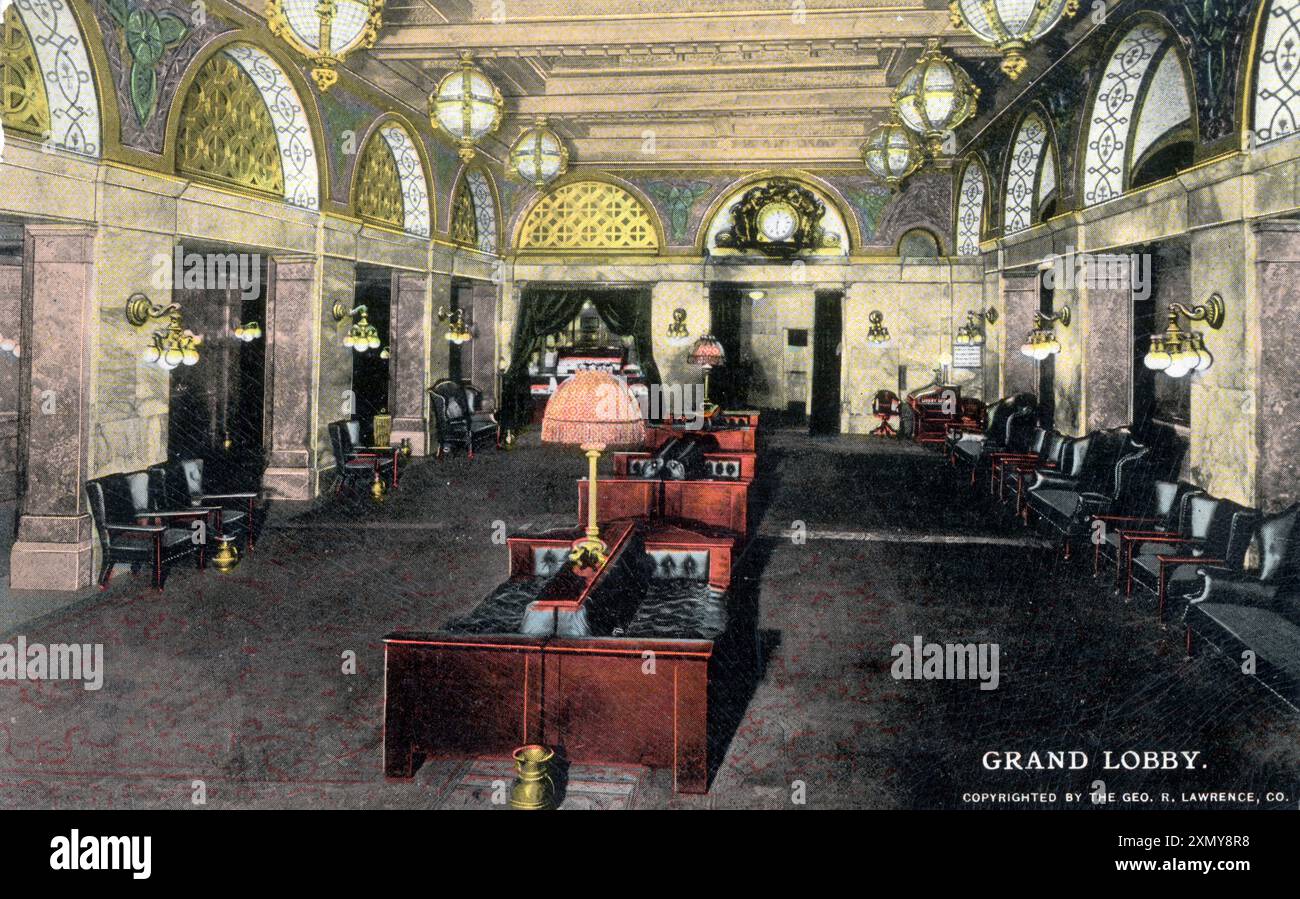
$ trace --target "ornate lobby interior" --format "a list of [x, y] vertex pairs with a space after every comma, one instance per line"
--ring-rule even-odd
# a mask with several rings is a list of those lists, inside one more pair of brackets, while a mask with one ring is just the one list
[[[0, 645], [103, 645], [102, 687], [0, 663], [0, 808], [168, 808], [228, 808], [1038, 808], [1008, 792], [1088, 790], [1096, 772], [990, 768], [988, 752], [1199, 751], [1198, 769], [1110, 771], [1110, 788], [1149, 794], [1154, 808], [1203, 791], [1300, 791], [1300, 19], [1300, 0], [621, 0], [0, 0]], [[996, 678], [897, 666], [899, 646], [996, 647]]]

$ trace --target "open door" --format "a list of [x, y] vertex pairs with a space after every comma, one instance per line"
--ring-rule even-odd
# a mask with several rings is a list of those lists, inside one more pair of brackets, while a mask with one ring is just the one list
[[836, 434], [840, 432], [842, 316], [842, 291], [816, 291], [815, 299], [814, 337], [810, 434]]

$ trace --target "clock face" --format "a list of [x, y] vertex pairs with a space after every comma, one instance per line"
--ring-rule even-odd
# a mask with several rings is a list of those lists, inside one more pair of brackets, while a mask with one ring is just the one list
[[786, 241], [792, 237], [797, 227], [798, 219], [796, 210], [788, 204], [783, 202], [769, 203], [760, 211], [758, 223], [763, 236], [772, 241]]

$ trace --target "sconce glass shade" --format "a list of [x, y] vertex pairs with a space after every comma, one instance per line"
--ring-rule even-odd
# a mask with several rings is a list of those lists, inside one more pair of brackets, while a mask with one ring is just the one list
[[269, 31], [314, 63], [312, 77], [321, 91], [326, 92], [339, 79], [335, 67], [355, 50], [373, 47], [382, 24], [383, 0], [268, 0], [266, 7]]
[[501, 122], [504, 106], [501, 94], [483, 72], [474, 66], [470, 54], [466, 53], [462, 57], [459, 67], [444, 77], [428, 100], [429, 114], [432, 124], [457, 142], [461, 158], [469, 162], [475, 155], [474, 147], [481, 139], [496, 131]]
[[259, 338], [262, 336], [262, 331], [258, 322], [251, 322], [246, 324], [242, 323], [237, 326], [234, 332], [235, 337], [244, 342], [250, 342]]
[[567, 171], [569, 159], [568, 150], [557, 133], [548, 127], [546, 116], [538, 116], [533, 127], [526, 130], [519, 136], [511, 150], [509, 163], [511, 170], [524, 180], [540, 189]]
[[924, 160], [924, 151], [911, 130], [901, 123], [896, 110], [890, 123], [878, 127], [871, 132], [861, 149], [863, 161], [870, 174], [893, 190], [897, 190], [904, 180], [920, 168]]
[[1060, 23], [1063, 18], [1076, 16], [1079, 8], [1078, 0], [952, 0], [950, 7], [951, 18], [955, 26], [964, 26], [980, 40], [995, 47], [1003, 55], [1002, 70], [1012, 80], [1018, 79], [1028, 66], [1024, 54], [1031, 43], [1040, 39]]
[[720, 341], [710, 335], [702, 335], [693, 345], [688, 355], [688, 362], [693, 365], [709, 368], [722, 366], [725, 362], [725, 351]]
[[980, 91], [961, 67], [941, 52], [939, 40], [931, 40], [926, 50], [915, 65], [906, 73], [893, 94], [893, 102], [903, 123], [926, 141], [932, 156], [942, 154], [944, 136], [975, 115]]

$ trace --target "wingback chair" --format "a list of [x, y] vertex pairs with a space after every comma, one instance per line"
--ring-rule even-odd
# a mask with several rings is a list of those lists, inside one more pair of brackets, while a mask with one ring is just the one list
[[169, 495], [179, 493], [178, 484], [191, 507], [210, 507], [217, 511], [215, 518], [218, 535], [242, 539], [248, 554], [254, 553], [256, 522], [260, 493], [255, 491], [213, 492], [205, 481], [203, 458], [189, 458], [176, 460], [163, 466], [163, 482]]
[[482, 410], [482, 392], [471, 385], [466, 385], [450, 380], [442, 380], [429, 389], [433, 435], [431, 442], [436, 442], [438, 458], [453, 452], [458, 448], [465, 448], [469, 458], [473, 458], [477, 447], [490, 441], [499, 442], [499, 426], [493, 414]]

